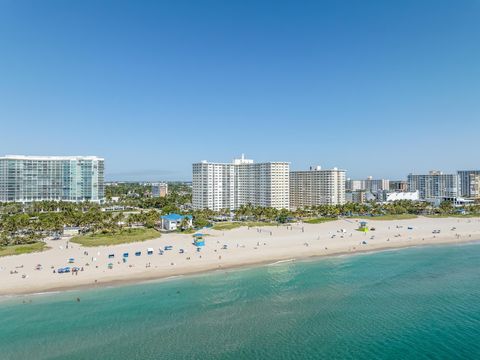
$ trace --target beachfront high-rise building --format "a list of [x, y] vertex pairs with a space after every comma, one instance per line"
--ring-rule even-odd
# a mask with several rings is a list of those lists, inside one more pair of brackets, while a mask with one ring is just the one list
[[336, 168], [330, 169], [323, 169], [319, 166], [315, 167], [311, 167], [309, 171], [294, 171], [290, 172], [290, 208], [299, 208], [307, 206], [328, 205], [337, 205], [345, 203], [345, 170], [340, 170]]
[[476, 176], [480, 175], [480, 170], [461, 170], [457, 172], [459, 177], [460, 185], [460, 194], [458, 195], [463, 196], [469, 198], [476, 197], [471, 193], [471, 189], [472, 179], [474, 182]]
[[438, 171], [430, 171], [429, 174], [419, 175], [409, 174], [408, 179], [409, 191], [412, 192], [419, 191], [419, 198], [422, 200], [445, 198], [455, 198], [459, 196], [460, 189], [459, 182], [459, 178], [457, 174], [444, 174]]
[[231, 163], [213, 163], [205, 161], [193, 164], [193, 182], [192, 203], [194, 209], [210, 209], [216, 211], [223, 209], [235, 210], [244, 205], [250, 204], [254, 206], [271, 207], [279, 209], [289, 209], [289, 162], [276, 162], [256, 163], [252, 160], [245, 159], [243, 155], [240, 159], [236, 159]]
[[363, 180], [358, 180], [346, 179], [346, 191], [354, 191], [363, 190], [375, 193], [379, 191], [389, 190], [390, 186], [390, 181], [385, 179], [373, 179], [370, 175], [367, 179]]
[[476, 199], [480, 199], [480, 174], [476, 175], [477, 174], [474, 174], [470, 175], [470, 198]]
[[28, 202], [48, 200], [77, 202], [88, 201], [100, 203], [104, 201], [104, 159], [93, 156], [34, 156], [8, 155], [0, 158], [0, 202]]
[[151, 190], [152, 194], [152, 197], [165, 197], [168, 193], [168, 184], [166, 183], [154, 183], [150, 186], [152, 186]]

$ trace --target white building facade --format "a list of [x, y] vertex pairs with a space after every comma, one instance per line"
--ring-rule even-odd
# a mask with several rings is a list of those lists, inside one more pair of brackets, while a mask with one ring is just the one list
[[289, 162], [281, 162], [254, 163], [253, 160], [245, 159], [242, 154], [242, 159], [236, 159], [231, 163], [212, 163], [205, 161], [193, 164], [193, 180], [192, 203], [194, 209], [210, 209], [216, 211], [223, 209], [235, 210], [244, 205], [250, 204], [254, 206], [271, 207], [279, 209], [289, 209]]
[[0, 202], [18, 202], [22, 203], [47, 200], [76, 202], [89, 201], [99, 203], [104, 202], [104, 159], [93, 156], [34, 156], [8, 155], [0, 158]]
[[345, 181], [346, 171], [335, 168], [323, 170], [318, 166], [314, 168], [312, 167], [307, 171], [294, 171], [290, 173], [290, 208], [301, 208], [306, 206], [329, 205], [339, 205], [345, 203]]
[[412, 201], [419, 201], [419, 193], [418, 191], [410, 192], [389, 192], [385, 191], [383, 195], [383, 197], [382, 201], [388, 202], [392, 202], [405, 200]]

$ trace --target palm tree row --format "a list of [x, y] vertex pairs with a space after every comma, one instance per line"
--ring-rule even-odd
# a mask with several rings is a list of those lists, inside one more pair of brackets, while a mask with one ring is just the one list
[[141, 225], [152, 229], [159, 220], [159, 214], [157, 210], [142, 211], [138, 213], [128, 214], [101, 211], [100, 207], [93, 207], [84, 212], [71, 209], [59, 212], [22, 213], [12, 214], [3, 214], [0, 219], [0, 246], [15, 245], [25, 243], [30, 243], [49, 235], [62, 232], [65, 227], [79, 227], [83, 233], [113, 233], [120, 232], [123, 228], [135, 225]]

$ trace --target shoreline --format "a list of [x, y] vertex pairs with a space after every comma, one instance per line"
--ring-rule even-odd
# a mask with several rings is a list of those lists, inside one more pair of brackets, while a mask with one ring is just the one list
[[333, 252], [328, 254], [315, 254], [304, 256], [285, 259], [281, 258], [249, 263], [227, 265], [226, 267], [199, 269], [194, 269], [173, 275], [157, 274], [141, 274], [144, 276], [139, 276], [108, 280], [95, 283], [83, 284], [69, 285], [31, 290], [20, 291], [8, 294], [0, 293], [0, 302], [3, 300], [19, 298], [29, 296], [45, 296], [61, 293], [86, 290], [101, 289], [116, 287], [139, 285], [151, 283], [157, 283], [181, 278], [198, 276], [211, 274], [222, 271], [242, 270], [246, 270], [268, 266], [273, 266], [293, 262], [319, 261], [331, 258], [338, 258], [346, 256], [355, 256], [375, 254], [390, 251], [395, 251], [416, 248], [425, 248], [443, 246], [451, 246], [466, 245], [480, 243], [480, 236], [478, 239], [452, 240], [439, 238], [440, 241], [420, 244], [404, 244], [397, 246], [387, 246], [370, 249], [363, 249], [352, 252], [348, 251]]
[[[47, 240], [48, 251], [0, 258], [0, 296], [11, 296], [125, 285], [212, 272], [261, 266], [288, 261], [297, 261], [401, 249], [408, 247], [464, 243], [480, 241], [480, 218], [446, 218], [436, 219], [419, 217], [415, 219], [372, 221], [368, 224], [376, 229], [367, 233], [357, 230], [362, 219], [337, 220], [318, 224], [297, 223], [292, 226], [276, 226], [257, 228], [238, 228], [227, 231], [205, 229], [205, 246], [199, 251], [192, 243], [192, 236], [185, 234], [166, 234], [159, 238], [141, 242], [97, 247], [86, 247], [63, 240]], [[59, 274], [55, 270], [66, 266], [82, 268], [76, 273]], [[162, 251], [166, 246], [173, 248], [169, 251]], [[126, 252], [131, 255], [127, 258], [122, 257]], [[153, 250], [152, 254], [147, 254], [147, 249]]]

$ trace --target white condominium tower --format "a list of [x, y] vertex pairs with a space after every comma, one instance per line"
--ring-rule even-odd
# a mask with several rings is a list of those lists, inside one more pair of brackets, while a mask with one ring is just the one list
[[326, 205], [336, 205], [345, 203], [345, 170], [340, 170], [336, 168], [323, 170], [318, 166], [314, 168], [312, 166], [309, 171], [292, 171], [290, 174], [290, 204], [291, 208], [299, 208], [307, 206]]
[[192, 201], [194, 209], [208, 209], [216, 211], [223, 209], [235, 210], [244, 205], [250, 204], [254, 206], [269, 207], [280, 209], [289, 209], [289, 162], [281, 162], [255, 163], [251, 160], [245, 159], [243, 155], [240, 159], [236, 159], [231, 163], [212, 163], [205, 161], [193, 164], [193, 188]]
[[77, 202], [88, 201], [100, 203], [104, 201], [104, 159], [93, 156], [32, 156], [8, 155], [0, 158], [0, 202], [28, 202], [48, 200]]
[[420, 175], [408, 174], [408, 184], [410, 192], [419, 191], [420, 199], [423, 200], [441, 198], [454, 198], [460, 196], [460, 185], [459, 176], [456, 174], [444, 174], [438, 171], [430, 171], [429, 174]]

